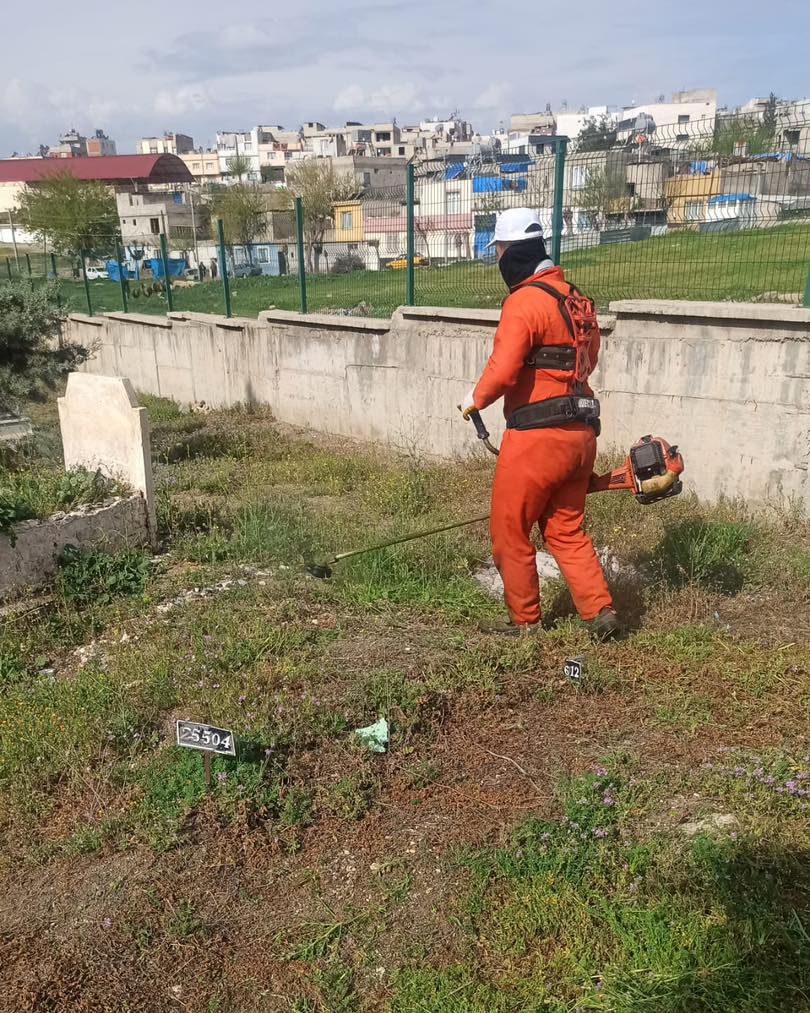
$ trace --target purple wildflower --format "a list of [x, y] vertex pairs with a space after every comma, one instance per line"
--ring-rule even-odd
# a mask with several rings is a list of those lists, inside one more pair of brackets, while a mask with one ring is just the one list
[[238, 702], [241, 707], [246, 701], [246, 696], [242, 695], [240, 695], [239, 699], [238, 697]]
[[792, 779], [785, 782], [785, 788], [792, 794], [796, 794], [798, 787], [797, 782]]
[[746, 772], [745, 768], [737, 765], [734, 769], [734, 774], [739, 777], [745, 776]]
[[609, 791], [605, 791], [602, 801], [604, 806], [609, 807], [613, 807], [616, 803], [616, 799]]
[[217, 778], [220, 784], [225, 782], [227, 777], [227, 773], [225, 772], [220, 772], [217, 774]]
[[105, 917], [102, 922], [102, 928], [105, 930], [110, 930], [113, 924], [111, 918]]
[[608, 776], [608, 770], [604, 766], [596, 767], [596, 776], [599, 778], [604, 778]]
[[593, 836], [600, 839], [608, 837], [608, 831], [603, 828], [595, 828], [593, 831]]
[[545, 842], [550, 840], [552, 836], [550, 832], [544, 832], [541, 836], [541, 841]]

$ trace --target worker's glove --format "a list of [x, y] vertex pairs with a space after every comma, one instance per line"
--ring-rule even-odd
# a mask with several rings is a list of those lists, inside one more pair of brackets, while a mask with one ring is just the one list
[[465, 420], [469, 420], [471, 414], [477, 410], [474, 399], [474, 388], [472, 388], [463, 400], [459, 407]]

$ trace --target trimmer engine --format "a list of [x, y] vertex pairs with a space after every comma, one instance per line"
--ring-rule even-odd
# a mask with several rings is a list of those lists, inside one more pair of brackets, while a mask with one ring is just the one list
[[593, 477], [588, 492], [626, 490], [633, 492], [638, 502], [645, 506], [679, 494], [682, 490], [681, 475], [684, 469], [684, 461], [676, 446], [671, 446], [662, 437], [643, 436], [632, 448], [623, 465], [604, 475]]

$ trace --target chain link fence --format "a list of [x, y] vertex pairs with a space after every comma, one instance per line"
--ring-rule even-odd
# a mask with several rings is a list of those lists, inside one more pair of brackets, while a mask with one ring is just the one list
[[774, 122], [734, 117], [654, 128], [649, 124], [620, 124], [590, 131], [578, 145], [556, 136], [531, 135], [489, 147], [403, 167], [401, 182], [359, 188], [357, 196], [315, 210], [306, 203], [263, 211], [244, 242], [218, 228], [218, 190], [160, 196], [178, 206], [151, 218], [128, 212], [119, 195], [119, 233], [91, 235], [83, 255], [58, 256], [39, 243], [9, 245], [0, 221], [0, 281], [59, 279], [62, 296], [74, 310], [164, 313], [169, 309], [253, 316], [267, 308], [382, 317], [404, 304], [497, 308], [505, 293], [491, 244], [497, 214], [509, 207], [530, 206], [539, 213], [550, 254], [603, 309], [614, 299], [633, 298], [801, 302], [810, 268], [810, 121], [777, 117]]

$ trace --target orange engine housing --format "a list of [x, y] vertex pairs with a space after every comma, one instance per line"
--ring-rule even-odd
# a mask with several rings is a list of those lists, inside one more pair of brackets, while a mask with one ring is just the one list
[[684, 469], [684, 460], [677, 447], [670, 445], [664, 438], [647, 435], [643, 437], [632, 447], [622, 466], [600, 476], [593, 475], [588, 492], [619, 491], [631, 491], [639, 503], [646, 505], [677, 495], [682, 491], [681, 475]]

